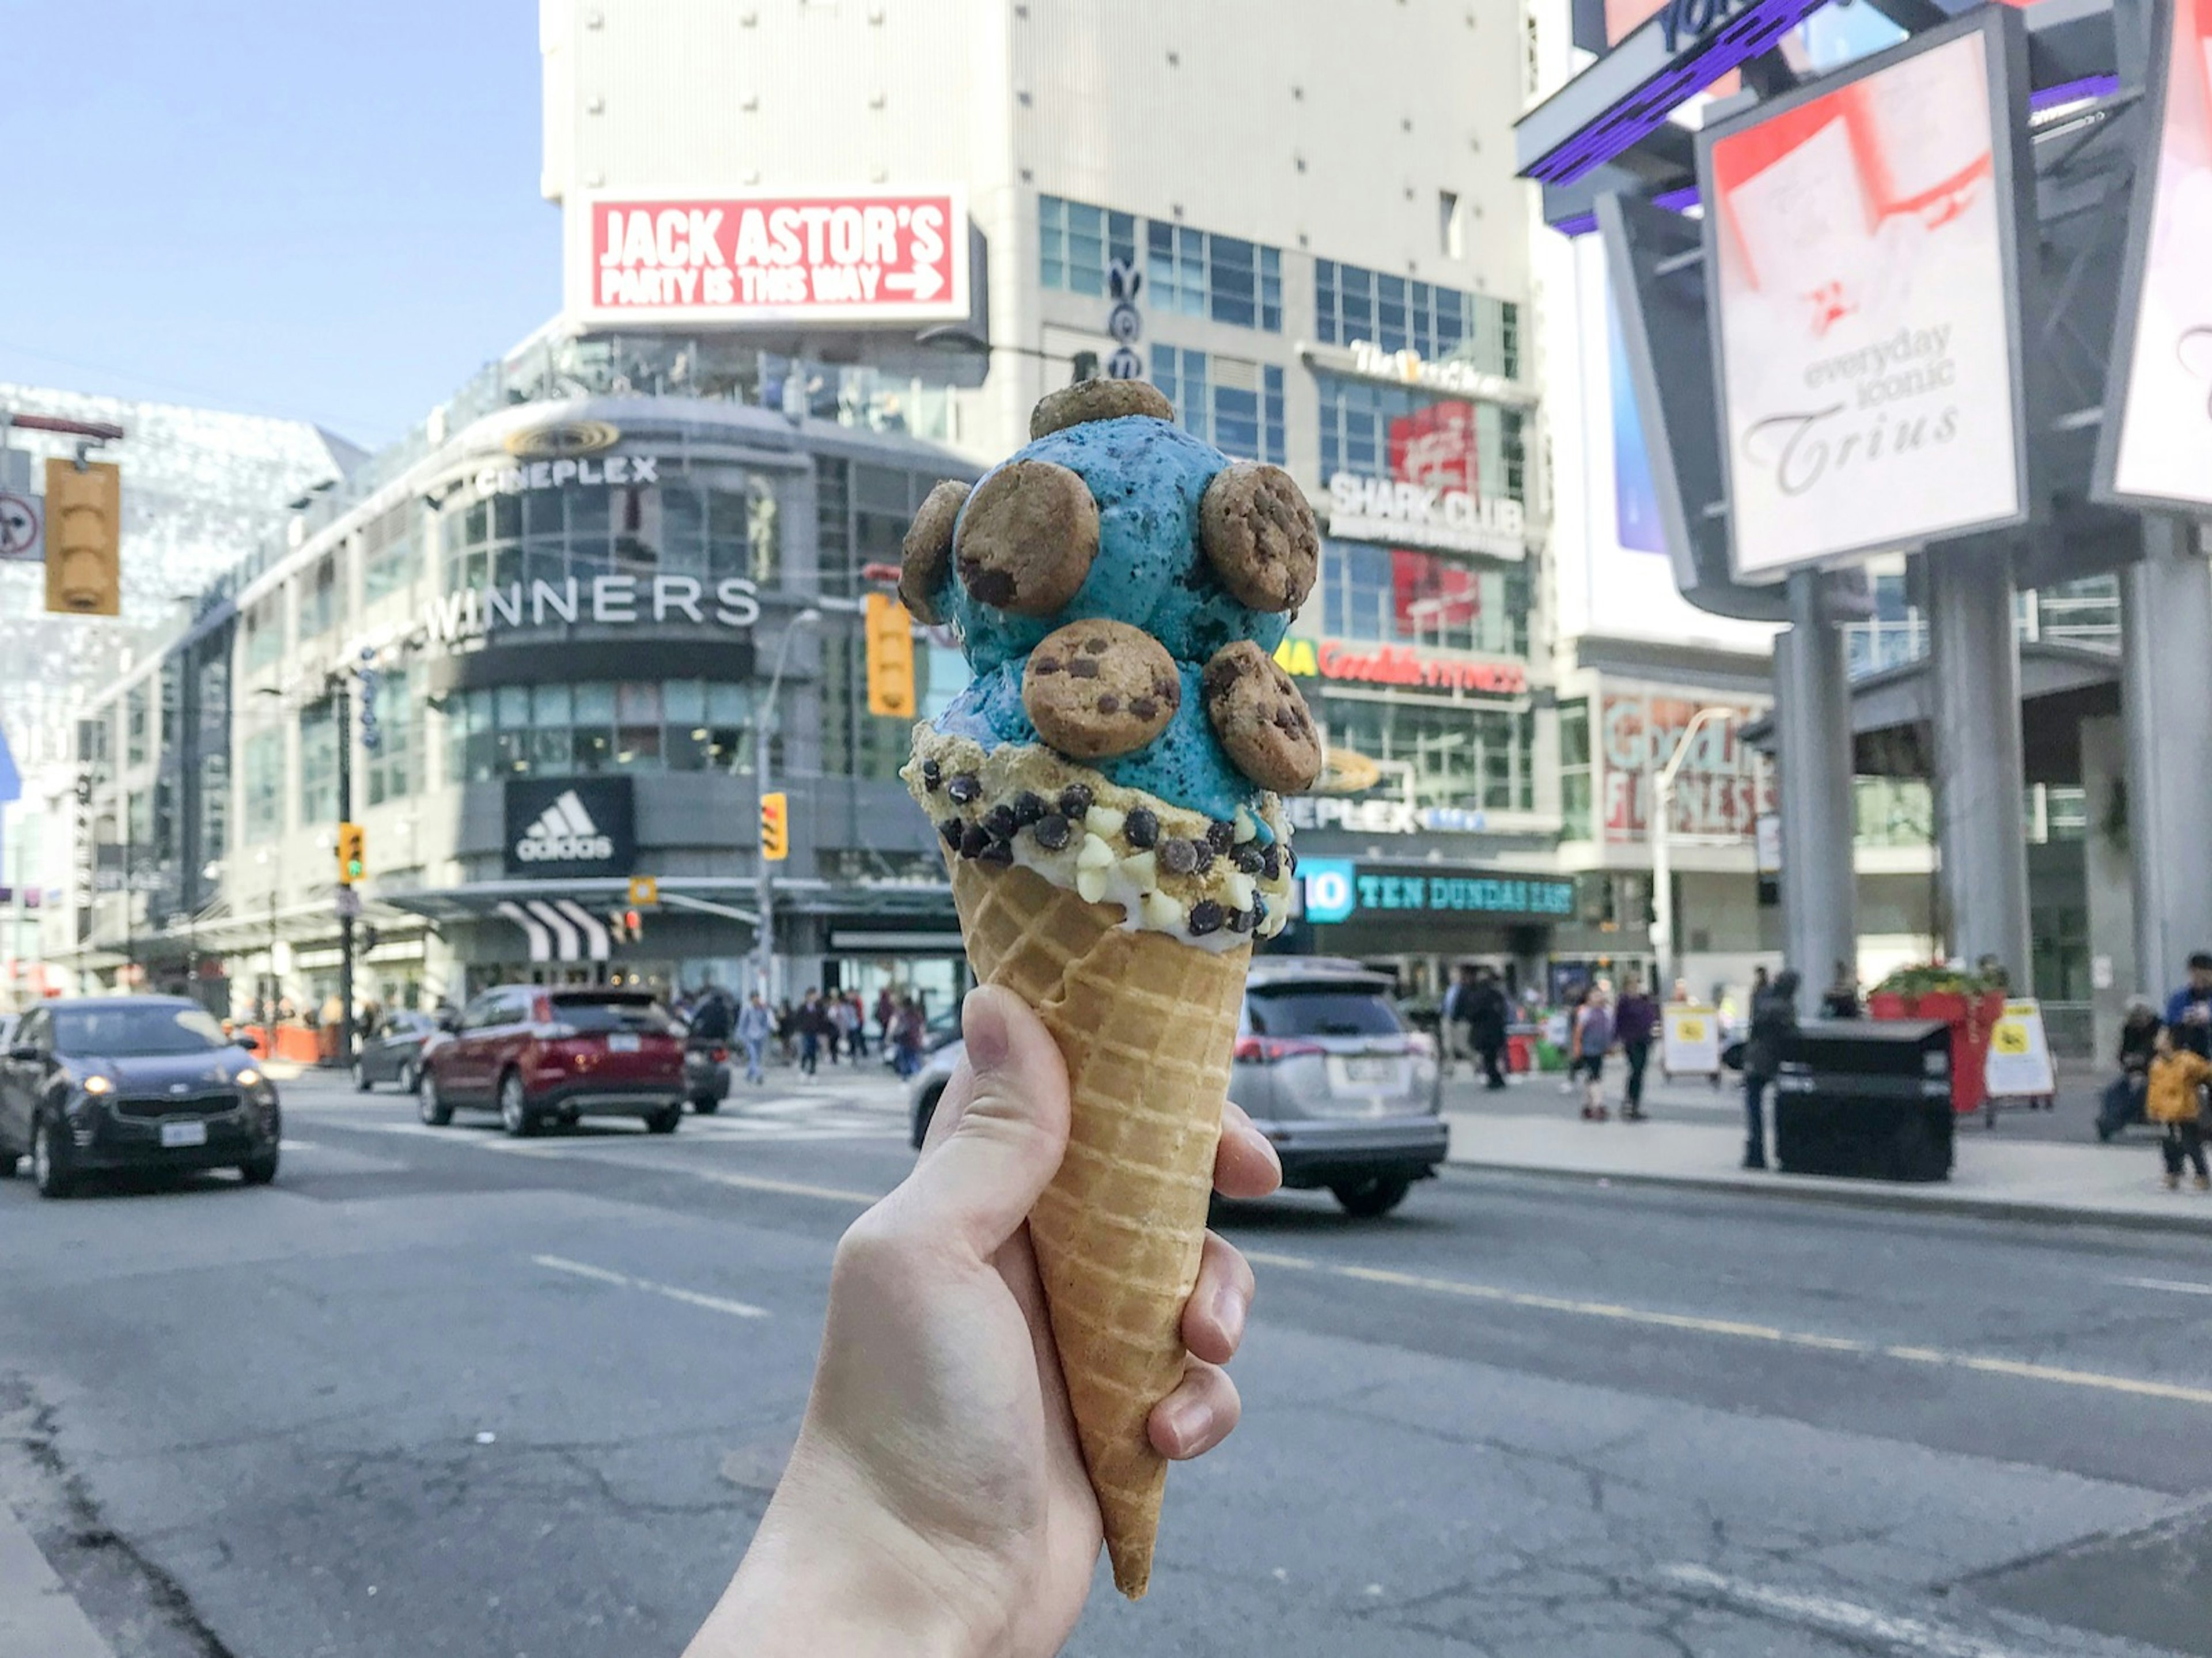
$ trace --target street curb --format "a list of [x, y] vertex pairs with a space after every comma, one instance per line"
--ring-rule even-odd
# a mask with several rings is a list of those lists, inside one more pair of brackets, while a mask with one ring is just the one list
[[1446, 1166], [1589, 1185], [1613, 1184], [1775, 1199], [1793, 1199], [1844, 1206], [2045, 1224], [2212, 1236], [2212, 1199], [2205, 1199], [2207, 1212], [2201, 1215], [2164, 1215], [2008, 1199], [1949, 1196], [1913, 1197], [1875, 1187], [1761, 1184], [1717, 1176], [1677, 1176], [1548, 1168], [1452, 1157]]
[[112, 1649], [54, 1571], [13, 1509], [0, 1500], [0, 1649], [13, 1654], [36, 1654], [39, 1658], [116, 1658]]

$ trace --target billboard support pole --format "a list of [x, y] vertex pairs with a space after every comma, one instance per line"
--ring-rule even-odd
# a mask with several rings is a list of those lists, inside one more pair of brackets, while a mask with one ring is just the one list
[[2196, 551], [2195, 526], [2185, 519], [2152, 513], [2143, 518], [2144, 557], [2123, 573], [2123, 718], [2127, 750], [2125, 817], [2132, 865], [2138, 987], [2156, 994], [2180, 982], [2188, 954], [2212, 947], [2212, 884], [2201, 878], [2204, 781], [2212, 775], [2212, 726], [2204, 712], [2212, 703], [2212, 569]]
[[1842, 632], [1829, 610], [1823, 575], [1810, 569], [1792, 573], [1787, 583], [1792, 626], [1776, 639], [1775, 673], [1779, 799], [1783, 838], [1782, 890], [1785, 932], [1784, 962], [1802, 975], [1801, 1013], [1815, 1008], [1833, 963], [1856, 964], [1856, 887], [1854, 861], [1853, 748], [1848, 669]]
[[2026, 788], [2013, 580], [2002, 540], [1964, 540], [1934, 549], [1923, 560], [1929, 598], [1932, 727], [1939, 847], [1952, 952], [1969, 965], [1991, 956], [2004, 967], [2017, 993], [2032, 993], [2028, 881], [2022, 807]]

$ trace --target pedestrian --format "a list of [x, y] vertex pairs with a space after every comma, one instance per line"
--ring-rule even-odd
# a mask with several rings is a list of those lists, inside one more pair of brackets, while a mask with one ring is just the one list
[[775, 1035], [781, 1061], [785, 1064], [793, 1063], [794, 1057], [794, 1045], [798, 1025], [796, 1011], [787, 997], [779, 1002], [775, 1013]]
[[1642, 1102], [1647, 1063], [1661, 1013], [1656, 1003], [1643, 992], [1639, 976], [1632, 972], [1624, 975], [1621, 993], [1614, 1010], [1614, 1035], [1626, 1058], [1626, 1075], [1622, 1114], [1623, 1121], [1643, 1121], [1645, 1116]]
[[[1102, 1533], [1054, 1346], [1043, 1288], [1023, 1223], [1067, 1150], [1066, 1081], [1057, 1048], [1037, 1017], [1006, 990], [984, 989], [966, 1007], [969, 1059], [948, 1087], [925, 1150], [895, 1195], [861, 1217], [837, 1253], [815, 1382], [785, 1471], [734, 1578], [688, 1649], [693, 1658], [736, 1658], [736, 1655], [992, 1651], [1012, 1658], [1045, 1658], [1076, 1625], [1095, 1579]], [[1133, 1430], [1160, 1457], [1188, 1460], [1222, 1442], [1239, 1418], [1236, 1387], [1224, 1370], [1245, 1328], [1251, 1274], [1231, 1244], [1208, 1239], [1181, 1327], [1194, 1354], [1172, 1392]], [[1261, 1198], [1279, 1181], [1274, 1153], [1238, 1112], [1224, 1121], [1210, 1179], [1225, 1197]]]
[[1588, 987], [1572, 1017], [1570, 1035], [1571, 1075], [1581, 1078], [1583, 1099], [1582, 1115], [1584, 1121], [1607, 1121], [1609, 1113], [1603, 1102], [1603, 1070], [1605, 1058], [1613, 1042], [1613, 1027], [1603, 984], [1595, 981]]
[[1511, 1008], [1494, 970], [1486, 968], [1479, 973], [1470, 1001], [1468, 1023], [1474, 1050], [1482, 1064], [1486, 1090], [1496, 1091], [1507, 1087], [1504, 1067]]
[[2099, 1141], [2107, 1143], [2130, 1122], [2142, 1118], [2148, 1070], [2157, 1033], [2165, 1027], [2149, 998], [2138, 994], [2130, 999], [2120, 1033], [2118, 1056], [2120, 1074], [2103, 1090], [2096, 1127]]
[[710, 979], [693, 997], [687, 1019], [688, 1035], [696, 1044], [727, 1043], [734, 1031], [737, 1009], [728, 993]]
[[766, 1043], [775, 1029], [775, 1021], [760, 992], [755, 990], [736, 1018], [736, 1034], [746, 1054], [746, 1081], [757, 1085], [764, 1082], [763, 1060]]
[[[1783, 1042], [1797, 1029], [1796, 998], [1802, 981], [1796, 970], [1786, 969], [1765, 987], [1756, 992], [1751, 1010], [1749, 1033], [1745, 1044], [1743, 1067], [1747, 1127], [1747, 1140], [1742, 1166], [1747, 1169], [1765, 1169], [1765, 1093], [1778, 1074]], [[1755, 977], [1755, 985], [1765, 978], [1763, 968]]]
[[809, 987], [795, 1017], [799, 1045], [799, 1068], [803, 1074], [811, 1077], [817, 1074], [823, 1035], [831, 1029], [818, 989]]
[[878, 1028], [879, 1045], [888, 1048], [890, 1043], [892, 1026], [899, 1010], [900, 1001], [894, 994], [890, 983], [880, 987], [874, 1006], [874, 1018]]
[[830, 1060], [832, 1064], [837, 1063], [842, 1053], [849, 1062], [852, 1058], [850, 1042], [853, 1026], [853, 1011], [841, 992], [833, 991], [824, 999], [823, 1011], [828, 1026], [826, 1033]]
[[897, 1058], [897, 1073], [903, 1078], [910, 1078], [921, 1069], [921, 1052], [926, 1035], [926, 1020], [921, 1005], [915, 998], [909, 996], [902, 1000], [895, 1015], [892, 1029]]
[[2212, 1076], [2212, 1064], [2194, 1050], [2178, 1048], [2172, 1024], [2157, 1032], [2148, 1075], [2145, 1108], [2149, 1121], [2164, 1126], [2160, 1147], [2167, 1189], [2178, 1189], [2185, 1159], [2192, 1166], [2197, 1190], [2212, 1189], [2203, 1137], [2201, 1090]]
[[867, 1057], [866, 1036], [867, 1021], [866, 1011], [859, 993], [855, 991], [848, 993], [846, 1003], [850, 1016], [848, 1034], [855, 1063]]
[[1463, 1056], [1472, 1060], [1474, 1051], [1471, 1005], [1477, 979], [1476, 968], [1472, 964], [1462, 964], [1440, 1006], [1438, 1035], [1439, 1062], [1443, 1075], [1449, 1079], [1455, 1062]]
[[2189, 957], [2187, 982], [2173, 992], [2167, 1003], [2164, 1022], [2172, 1031], [2174, 1046], [2212, 1060], [2212, 953], [2200, 950]]
[[1832, 1019], [1856, 1019], [1863, 1016], [1863, 1009], [1856, 977], [1845, 962], [1839, 960], [1834, 963], [1834, 973], [1830, 987], [1822, 995], [1821, 1017]]

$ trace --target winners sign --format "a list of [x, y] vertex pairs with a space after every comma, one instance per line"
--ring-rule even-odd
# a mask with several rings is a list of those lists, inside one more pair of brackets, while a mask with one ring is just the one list
[[579, 203], [570, 228], [568, 295], [571, 313], [589, 322], [699, 324], [829, 322], [839, 326], [961, 319], [969, 315], [967, 215], [960, 191], [940, 189], [799, 194], [778, 191], [593, 196]]

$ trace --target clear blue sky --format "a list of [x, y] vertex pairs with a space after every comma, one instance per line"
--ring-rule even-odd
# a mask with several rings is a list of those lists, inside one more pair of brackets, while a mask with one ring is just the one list
[[392, 439], [559, 306], [559, 211], [541, 198], [537, 6], [530, 0], [0, 0], [7, 68], [0, 102], [0, 380], [311, 420], [372, 449]]

